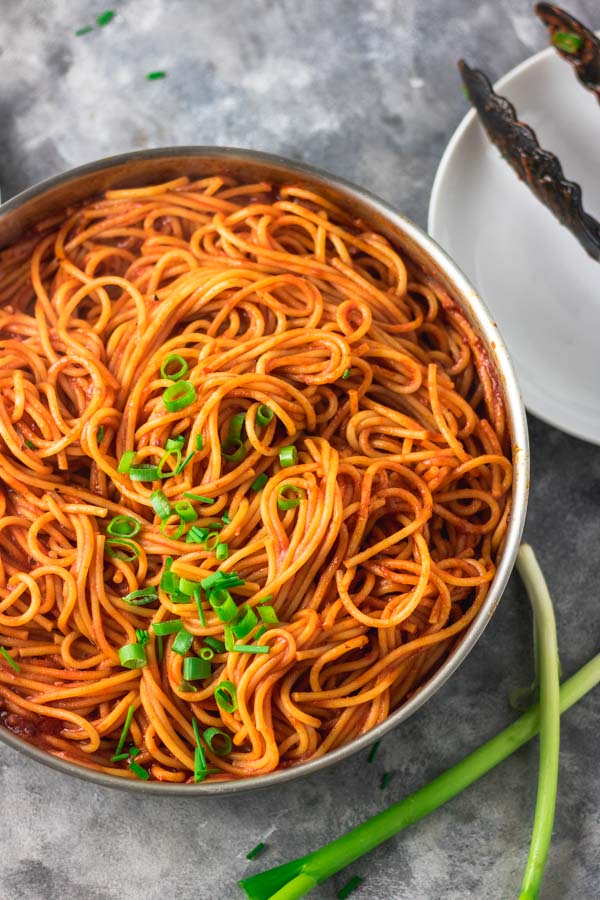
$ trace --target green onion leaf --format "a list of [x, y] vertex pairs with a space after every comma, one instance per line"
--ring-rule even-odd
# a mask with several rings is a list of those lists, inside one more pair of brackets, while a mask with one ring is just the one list
[[221, 518], [222, 522], [225, 524], [229, 524], [231, 523], [231, 519], [229, 513], [229, 511], [226, 511]]
[[142, 464], [142, 465], [129, 468], [128, 475], [132, 481], [147, 482], [152, 482], [164, 477], [159, 474], [158, 466], [150, 464]]
[[210, 604], [218, 618], [224, 623], [228, 623], [237, 617], [238, 610], [236, 604], [228, 590], [221, 588], [216, 588], [211, 591], [208, 598]]
[[[163, 520], [161, 526], [160, 530], [162, 534], [172, 540], [178, 540], [182, 537], [185, 527], [185, 521], [179, 516], [177, 516], [178, 522], [174, 523], [170, 523], [169, 519], [175, 517], [172, 515], [167, 519]], [[166, 528], [172, 525], [176, 525], [176, 531], [172, 534], [167, 534]]]
[[225, 756], [231, 752], [232, 748], [232, 741], [230, 735], [222, 730], [215, 727], [210, 727], [205, 730], [203, 734], [203, 738], [209, 750], [218, 756]]
[[583, 42], [581, 37], [574, 33], [561, 31], [557, 31], [552, 38], [552, 42], [558, 49], [571, 54], [577, 54], [581, 47]]
[[268, 480], [268, 477], [266, 473], [261, 473], [255, 480], [252, 484], [251, 489], [256, 492], [262, 489], [266, 484]]
[[[183, 378], [188, 373], [188, 364], [184, 358], [177, 354], [170, 354], [163, 362], [160, 368], [160, 373], [162, 378], [169, 379], [175, 382]], [[173, 372], [172, 368], [174, 364], [176, 367]]]
[[168, 438], [165, 443], [165, 450], [182, 450], [185, 442], [185, 439], [183, 435], [180, 435], [176, 438]]
[[211, 532], [206, 538], [203, 543], [204, 548], [210, 551], [214, 551], [219, 542], [219, 536], [217, 532]]
[[180, 619], [171, 619], [173, 620], [168, 620], [158, 623], [152, 623], [152, 629], [157, 636], [164, 636], [181, 631], [183, 627], [183, 621]]
[[93, 31], [93, 27], [88, 25], [83, 27], [79, 29], [74, 32], [75, 36], [82, 36], [89, 33]]
[[232, 713], [236, 711], [238, 707], [237, 698], [237, 691], [235, 686], [231, 681], [223, 680], [215, 687], [214, 694], [215, 700], [220, 709], [228, 713]]
[[261, 426], [266, 426], [272, 421], [274, 417], [274, 413], [272, 409], [265, 404], [261, 404], [258, 408], [256, 414], [256, 422]]
[[166, 77], [166, 71], [155, 71], [147, 74], [146, 79], [152, 81], [162, 79]]
[[241, 644], [234, 644], [230, 651], [234, 652], [252, 654], [268, 654], [270, 651], [270, 647], [266, 645], [257, 645], [251, 644], [247, 645]]
[[139, 628], [135, 628], [135, 632], [138, 643], [143, 646], [148, 643], [149, 639], [149, 634], [148, 630], [143, 629]]
[[126, 452], [122, 455], [118, 464], [117, 471], [125, 474], [129, 473], [131, 466], [137, 451], [131, 450]]
[[147, 665], [146, 653], [143, 645], [136, 643], [131, 643], [123, 646], [119, 649], [119, 658], [122, 666], [129, 669], [137, 669]]
[[35, 450], [36, 448], [35, 444], [30, 440], [25, 438], [24, 443], [25, 447], [30, 450]]
[[192, 681], [203, 680], [211, 676], [212, 669], [210, 662], [199, 657], [186, 657], [183, 661], [183, 676], [186, 681]]
[[178, 465], [176, 469], [176, 474], [180, 474], [185, 468], [192, 459], [196, 451], [191, 451]]
[[181, 577], [179, 581], [179, 591], [189, 597], [193, 595], [195, 589], [199, 587], [198, 583]]
[[98, 428], [96, 436], [97, 441], [98, 442], [96, 443], [101, 444], [104, 438], [105, 430], [103, 425], [102, 425]]
[[210, 661], [215, 657], [215, 652], [212, 648], [208, 647], [203, 647], [200, 651], [199, 655], [202, 660]]
[[206, 591], [210, 591], [213, 587], [218, 587], [228, 588], [232, 587], [241, 586], [245, 583], [236, 572], [225, 572], [218, 570], [201, 581], [202, 588]]
[[228, 431], [228, 441], [232, 442], [241, 441], [243, 429], [244, 428], [246, 413], [240, 413], [233, 416], [230, 421]]
[[1, 646], [0, 649], [0, 653], [11, 667], [18, 673], [21, 671], [21, 666], [17, 663], [6, 649], [5, 647]]
[[289, 467], [297, 464], [298, 457], [297, 448], [293, 445], [282, 447], [279, 453], [279, 460], [282, 468]]
[[129, 732], [135, 708], [133, 704], [129, 706], [125, 719], [123, 727], [115, 752], [116, 756], [120, 754], [125, 744]]
[[195, 437], [195, 447], [197, 451], [199, 451], [203, 449], [203, 438], [201, 434], [197, 434]]
[[364, 879], [358, 876], [354, 876], [338, 891], [337, 896], [338, 900], [346, 900], [347, 897], [357, 889]]
[[160, 587], [166, 594], [171, 594], [178, 590], [179, 584], [179, 578], [175, 574], [171, 572], [171, 567], [173, 563], [173, 558], [169, 556], [165, 561], [165, 567], [160, 579]]
[[173, 412], [178, 411], [192, 404], [196, 399], [196, 392], [194, 386], [188, 381], [178, 381], [169, 386], [164, 392], [162, 396], [162, 400], [165, 407], [169, 412]]
[[187, 500], [186, 500], [176, 502], [174, 507], [176, 514], [180, 516], [183, 521], [196, 521], [197, 515], [191, 503]]
[[263, 842], [259, 842], [254, 848], [247, 853], [246, 857], [248, 860], [252, 860], [261, 853], [262, 853], [266, 846]]
[[239, 639], [245, 637], [255, 627], [258, 622], [258, 617], [252, 608], [248, 605], [241, 607], [236, 618], [231, 627], [234, 635]]
[[373, 745], [368, 755], [367, 760], [368, 763], [373, 763], [378, 752], [382, 740], [377, 740]]
[[209, 534], [209, 529], [205, 527], [192, 526], [187, 534], [186, 539], [186, 543], [196, 543], [203, 544]]
[[213, 636], [206, 636], [203, 641], [216, 652], [219, 653], [223, 653], [225, 650], [225, 646], [223, 642], [219, 639]]
[[168, 519], [171, 514], [171, 504], [162, 490], [158, 489], [151, 493], [150, 498], [153, 509], [156, 514], [162, 520]]
[[351, 370], [350, 368], [346, 368], [343, 373], [341, 377], [345, 380], [349, 378], [351, 374]]
[[[177, 474], [181, 459], [181, 450], [179, 448], [166, 451], [160, 460], [157, 469], [158, 473], [158, 477], [164, 479], [172, 477]], [[174, 466], [170, 470], [165, 471], [165, 465], [172, 455], [174, 456], [176, 461]]]
[[110, 520], [106, 530], [108, 534], [114, 537], [123, 537], [130, 538], [138, 534], [141, 529], [141, 524], [131, 516], [119, 515]]
[[234, 646], [235, 640], [233, 633], [230, 626], [226, 624], [224, 627], [224, 632], [225, 648], [227, 652], [231, 652]]
[[111, 10], [107, 10], [97, 17], [96, 24], [101, 27], [106, 25], [111, 22], [115, 15], [115, 11]]
[[229, 549], [227, 543], [218, 542], [215, 549], [215, 554], [217, 561], [223, 561], [227, 559], [229, 555]]
[[[122, 538], [110, 538], [106, 540], [105, 547], [106, 552], [109, 557], [128, 563], [132, 563], [140, 556], [140, 548], [132, 541]], [[125, 548], [124, 550], [114, 549], [116, 548]]]
[[199, 745], [197, 745], [194, 752], [194, 783], [197, 783], [206, 777], [206, 762], [203, 748]]
[[[197, 610], [200, 623], [202, 627], [206, 626], [204, 611], [202, 605], [201, 590], [198, 585], [194, 590], [193, 595], [195, 602]], [[202, 651], [200, 655], [202, 656]]]
[[254, 637], [256, 641], [257, 640], [267, 631], [266, 625], [262, 625], [257, 631]]
[[147, 770], [146, 770], [141, 766], [133, 760], [129, 763], [129, 767], [132, 772], [137, 775], [137, 777], [143, 780], [149, 780], [150, 776]]
[[221, 445], [221, 451], [223, 456], [228, 462], [235, 463], [241, 462], [247, 454], [246, 448], [240, 439], [228, 439]]
[[163, 643], [163, 636], [157, 634], [157, 660], [159, 664], [163, 661], [164, 650]]
[[379, 786], [382, 790], [387, 788], [393, 776], [393, 772], [384, 772], [381, 779]]
[[193, 634], [189, 633], [183, 626], [177, 634], [177, 635], [173, 642], [172, 647], [173, 652], [183, 656], [189, 651], [193, 641]]
[[[279, 494], [277, 502], [278, 507], [282, 510], [288, 510], [297, 507], [302, 499], [305, 497], [305, 493], [303, 489], [290, 484], [284, 484], [279, 487]], [[287, 492], [290, 496], [285, 496]]]
[[277, 624], [279, 621], [277, 614], [273, 606], [267, 605], [260, 605], [256, 607], [257, 612], [258, 612], [262, 622], [269, 624]]
[[202, 495], [198, 495], [190, 492], [185, 492], [183, 496], [186, 498], [207, 504], [213, 505], [216, 499], [213, 498], [209, 498]]
[[111, 763], [112, 762], [117, 762], [125, 760], [130, 758], [130, 753], [126, 751], [115, 755], [110, 758]]

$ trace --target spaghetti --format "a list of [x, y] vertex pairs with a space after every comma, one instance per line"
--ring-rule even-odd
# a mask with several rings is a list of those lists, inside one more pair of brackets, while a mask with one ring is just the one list
[[0, 723], [56, 756], [120, 777], [179, 782], [254, 777], [321, 756], [379, 724], [439, 666], [480, 610], [495, 570], [510, 512], [511, 482], [510, 442], [500, 390], [480, 342], [461, 312], [433, 279], [350, 214], [298, 185], [239, 184], [224, 175], [196, 180], [186, 177], [150, 187], [112, 190], [39, 226], [0, 255]]

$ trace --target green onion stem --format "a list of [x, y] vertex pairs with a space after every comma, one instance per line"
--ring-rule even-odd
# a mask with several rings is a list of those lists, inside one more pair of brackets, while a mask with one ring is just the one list
[[536, 900], [539, 894], [551, 839], [554, 820], [558, 781], [560, 730], [560, 698], [559, 663], [556, 626], [552, 601], [541, 570], [531, 547], [525, 544], [520, 547], [517, 557], [517, 569], [524, 583], [533, 610], [537, 653], [537, 672], [539, 681], [540, 701], [539, 730], [540, 734], [538, 788], [534, 821], [529, 853], [521, 887], [520, 900]]
[[[418, 821], [453, 798], [529, 741], [538, 733], [540, 725], [540, 710], [537, 704], [497, 735], [428, 784], [317, 851], [240, 881], [240, 885], [250, 900], [292, 900], [303, 896], [312, 888], [410, 825]], [[565, 712], [600, 682], [600, 653], [560, 686], [560, 712]]]

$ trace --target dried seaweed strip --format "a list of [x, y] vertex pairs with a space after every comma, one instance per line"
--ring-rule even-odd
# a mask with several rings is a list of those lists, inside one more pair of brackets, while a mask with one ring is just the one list
[[600, 41], [595, 34], [567, 12], [558, 7], [544, 2], [536, 4], [535, 10], [538, 16], [548, 28], [552, 44], [563, 59], [567, 60], [573, 67], [580, 82], [588, 89], [594, 93], [600, 103]]
[[600, 223], [584, 211], [582, 204], [581, 189], [578, 184], [565, 178], [560, 162], [555, 155], [541, 148], [534, 131], [526, 124], [517, 119], [515, 108], [507, 99], [496, 94], [484, 73], [470, 68], [462, 59], [459, 66], [464, 84], [469, 97], [476, 109], [490, 139], [519, 176], [529, 187], [535, 195], [578, 240], [590, 256], [596, 260], [600, 260]]

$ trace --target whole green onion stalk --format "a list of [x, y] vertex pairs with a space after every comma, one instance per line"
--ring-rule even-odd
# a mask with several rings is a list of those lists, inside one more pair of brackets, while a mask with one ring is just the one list
[[[550, 706], [541, 713], [539, 704], [532, 707], [513, 723], [433, 781], [325, 846], [307, 855], [240, 881], [240, 885], [250, 900], [294, 900], [305, 895], [319, 884], [393, 836], [449, 801], [533, 738], [543, 728], [543, 744], [540, 748], [540, 780], [543, 771], [549, 780], [538, 800], [534, 830], [521, 898], [535, 897], [539, 887], [553, 819], [556, 784], [555, 755], [558, 749], [558, 734], [553, 727], [555, 703], [552, 672], [557, 665], [555, 640], [545, 635], [538, 640], [540, 661], [540, 682], [542, 701]], [[565, 712], [600, 682], [600, 653], [560, 686], [558, 694], [560, 714]], [[546, 589], [532, 552], [528, 549], [519, 557], [519, 568], [532, 599], [540, 629], [554, 624], [547, 598], [540, 599], [540, 590]]]

